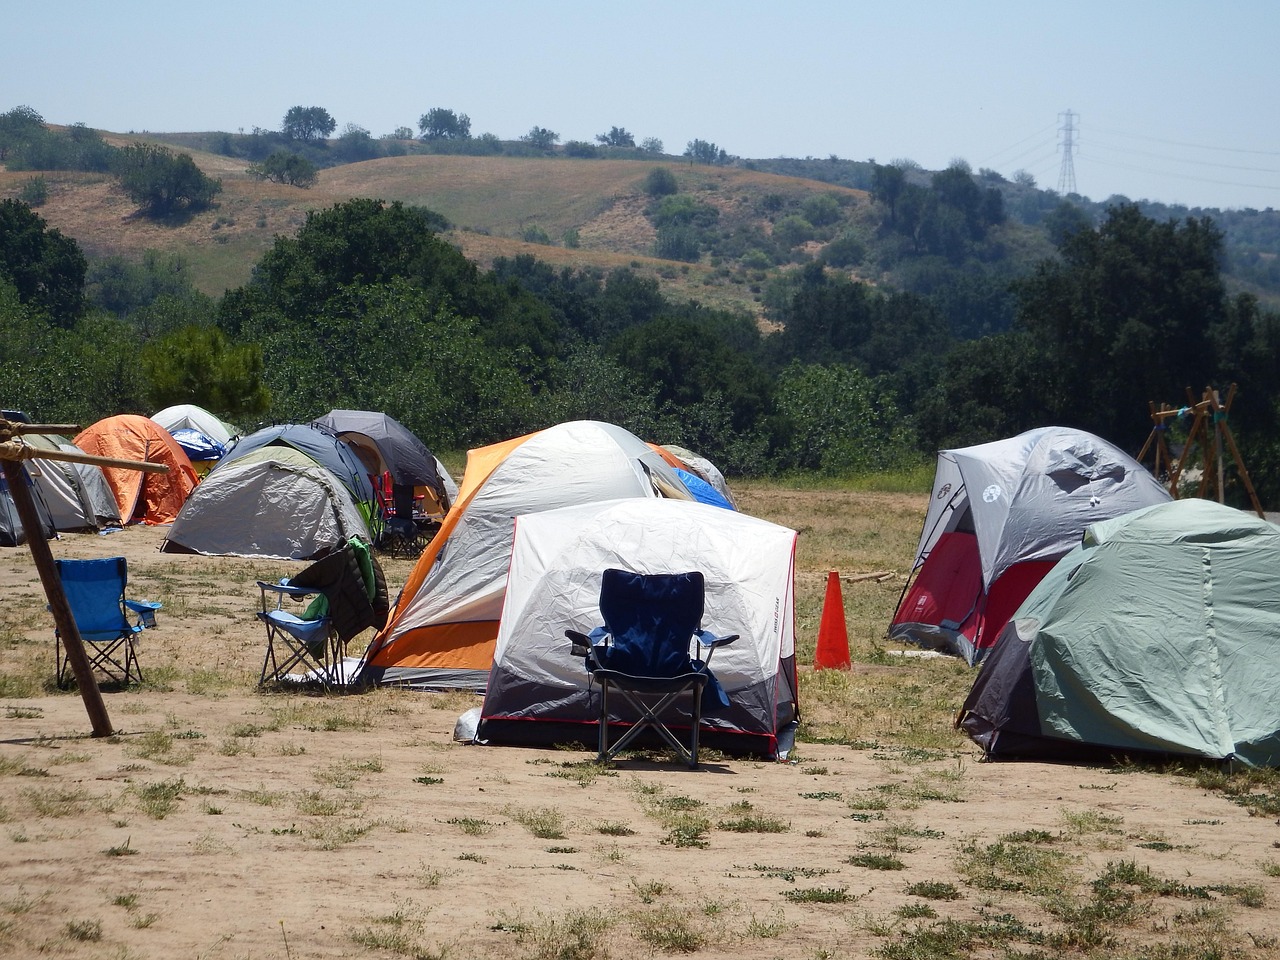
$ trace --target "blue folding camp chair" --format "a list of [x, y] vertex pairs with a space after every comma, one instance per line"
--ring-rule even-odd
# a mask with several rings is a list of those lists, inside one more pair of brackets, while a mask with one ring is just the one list
[[324, 603], [325, 613], [318, 615], [313, 606], [301, 611], [302, 617], [283, 608], [286, 597], [300, 602], [323, 592], [317, 586], [291, 586], [286, 579], [278, 583], [256, 581], [262, 596], [262, 608], [256, 615], [266, 625], [267, 647], [259, 685], [285, 680], [298, 667], [304, 679], [316, 679], [327, 687], [332, 683], [336, 671], [340, 669], [344, 651]]
[[[137, 657], [137, 638], [144, 628], [155, 626], [155, 615], [162, 605], [156, 602], [126, 600], [127, 564], [123, 556], [95, 560], [55, 560], [55, 566], [91, 667], [100, 671], [111, 681], [124, 685], [143, 680]], [[60, 632], [55, 628], [55, 654], [58, 686], [66, 688], [74, 678]]]
[[[705, 700], [727, 706], [729, 702], [708, 667], [715, 650], [738, 639], [738, 635], [716, 636], [701, 628], [706, 587], [701, 572], [645, 575], [612, 568], [603, 572], [599, 606], [605, 624], [588, 634], [566, 629], [574, 655], [584, 656], [590, 681], [600, 684], [599, 739], [598, 761], [612, 759], [646, 730], [653, 730], [691, 769], [698, 766], [699, 732]], [[673, 731], [687, 721], [677, 708], [681, 695], [691, 693], [687, 745]], [[629, 717], [610, 718], [610, 690], [616, 691], [635, 713]], [[630, 726], [618, 740], [610, 744], [610, 723]], [[705, 661], [693, 654], [694, 641], [706, 655]]]

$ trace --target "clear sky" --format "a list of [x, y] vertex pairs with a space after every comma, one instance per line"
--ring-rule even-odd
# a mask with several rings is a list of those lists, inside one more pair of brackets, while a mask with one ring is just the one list
[[440, 106], [471, 117], [472, 131], [515, 140], [536, 124], [571, 140], [589, 140], [617, 125], [678, 155], [695, 138], [711, 141], [736, 156], [907, 159], [936, 170], [957, 158], [1010, 175], [1023, 168], [1043, 187], [1058, 189], [1063, 171], [1064, 116], [1072, 111], [1076, 190], [1097, 201], [1116, 195], [1197, 206], [1280, 208], [1280, 3], [1275, 0], [929, 0], [415, 0], [223, 0], [201, 4], [155, 0], [7, 0], [0, 22], [7, 39], [0, 63], [0, 110], [28, 104], [53, 123], [79, 122], [111, 132], [279, 129], [290, 106], [322, 106], [342, 129], [350, 122], [380, 137]]

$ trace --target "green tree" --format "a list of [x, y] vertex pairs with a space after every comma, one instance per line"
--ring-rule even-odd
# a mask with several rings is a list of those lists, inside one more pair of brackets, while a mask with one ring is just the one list
[[873, 172], [871, 193], [872, 199], [888, 208], [888, 223], [892, 226], [896, 221], [898, 201], [906, 185], [905, 171], [896, 165], [875, 165]]
[[51, 322], [62, 327], [72, 327], [83, 310], [83, 285], [88, 265], [77, 243], [56, 229], [49, 229], [45, 221], [26, 204], [14, 199], [0, 200], [0, 279], [7, 279], [12, 285], [20, 302], [46, 314]]
[[854, 366], [791, 363], [779, 377], [777, 392], [778, 413], [786, 419], [788, 441], [786, 461], [790, 467], [836, 475], [881, 471], [908, 463], [916, 458], [913, 435], [899, 411], [892, 391]]
[[1033, 336], [1048, 359], [1048, 412], [1060, 422], [1092, 430], [1123, 446], [1138, 446], [1149, 430], [1148, 403], [1182, 399], [1186, 386], [1199, 387], [1211, 381], [1219, 366], [1213, 350], [1213, 331], [1227, 321], [1225, 290], [1219, 270], [1223, 234], [1209, 218], [1159, 222], [1144, 216], [1135, 204], [1112, 207], [1097, 230], [1079, 229], [1064, 238], [1060, 259], [1041, 261], [1031, 276], [1017, 283], [1019, 325]]
[[559, 134], [551, 130], [534, 125], [527, 134], [523, 135], [520, 140], [537, 149], [546, 151], [551, 150], [560, 138]]
[[601, 145], [609, 147], [635, 147], [635, 137], [624, 128], [613, 126], [607, 133], [597, 134], [595, 138]]
[[194, 296], [189, 260], [178, 254], [167, 254], [150, 248], [137, 260], [120, 256], [110, 256], [94, 262], [90, 265], [85, 278], [85, 289], [90, 302], [121, 317], [129, 315], [149, 305], [164, 296], [183, 298]]
[[17, 106], [0, 115], [0, 162], [8, 162], [13, 154], [21, 152], [28, 145], [45, 136], [46, 130], [44, 118], [35, 110], [28, 106]]
[[126, 194], [149, 216], [162, 217], [184, 210], [195, 211], [207, 208], [222, 188], [220, 180], [210, 178], [203, 174], [189, 155], [176, 153], [162, 146], [135, 142], [132, 146], [120, 149], [115, 167], [115, 174]]
[[348, 123], [334, 146], [334, 153], [341, 162], [353, 163], [371, 159], [378, 157], [378, 147], [371, 134], [368, 130], [356, 124]]
[[448, 108], [434, 107], [420, 117], [418, 126], [422, 139], [427, 141], [440, 140], [466, 140], [470, 138], [471, 120], [466, 114], [458, 114]]
[[270, 408], [270, 394], [264, 383], [264, 366], [261, 348], [256, 344], [233, 344], [220, 329], [208, 326], [189, 326], [153, 340], [142, 348], [140, 362], [147, 381], [146, 392], [152, 409], [180, 403], [198, 404], [232, 421], [253, 421]]
[[282, 123], [282, 132], [286, 138], [310, 143], [323, 140], [330, 136], [336, 128], [336, 122], [325, 108], [314, 106], [308, 107], [293, 106], [286, 113]]
[[257, 179], [295, 186], [306, 189], [314, 185], [318, 174], [317, 166], [301, 154], [285, 150], [280, 150], [272, 153], [260, 163], [248, 166], [248, 173]]
[[729, 158], [725, 150], [718, 147], [715, 143], [696, 139], [688, 142], [684, 154], [692, 162], [712, 165], [728, 163]]
[[643, 152], [656, 155], [661, 155], [664, 151], [664, 145], [661, 139], [654, 137], [647, 137], [642, 140], [639, 147]]
[[659, 197], [673, 195], [678, 192], [678, 184], [675, 174], [669, 169], [665, 167], [654, 167], [646, 176], [643, 182], [643, 190], [651, 197]]

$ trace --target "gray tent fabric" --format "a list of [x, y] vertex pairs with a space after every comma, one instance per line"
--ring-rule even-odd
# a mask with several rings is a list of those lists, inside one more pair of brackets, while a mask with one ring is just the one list
[[969, 447], [940, 451], [930, 505], [913, 567], [919, 566], [941, 534], [957, 527], [967, 510], [978, 538], [983, 580], [988, 588], [1012, 563], [1059, 558], [1077, 543], [1088, 524], [1171, 499], [1167, 491], [1133, 458], [1109, 442], [1087, 432], [1072, 428], [1053, 426], [1033, 429], [1013, 437]]
[[1158, 505], [1090, 526], [1082, 544], [1062, 559], [1026, 599], [1002, 633], [961, 710], [959, 725], [994, 759], [1025, 757], [1062, 758], [1113, 753], [1180, 755], [1266, 766], [1280, 765], [1280, 583], [1280, 527], [1240, 511], [1204, 500], [1184, 500]]
[[[0, 546], [18, 546], [27, 542], [28, 534], [20, 517], [5, 475], [0, 473]], [[56, 531], [49, 512], [25, 465], [19, 463], [19, 472], [30, 493], [41, 526], [40, 535], [45, 540], [56, 538]]]
[[236, 441], [220, 460], [212, 473], [225, 468], [238, 458], [267, 445], [291, 447], [299, 450], [331, 472], [351, 493], [357, 502], [373, 507], [374, 492], [366, 469], [357, 456], [330, 431], [324, 428], [305, 424], [281, 424], [263, 428]]
[[342, 440], [364, 447], [372, 446], [381, 460], [379, 467], [391, 473], [393, 483], [414, 486], [427, 486], [439, 496], [446, 491], [436, 466], [436, 458], [417, 436], [395, 419], [383, 413], [370, 411], [334, 409], [313, 423], [333, 432]]
[[[100, 468], [95, 465], [48, 459], [41, 457], [28, 461], [28, 469], [48, 509], [55, 528], [60, 531], [88, 530], [121, 525], [119, 508]], [[60, 436], [35, 434], [25, 436], [24, 441], [28, 446], [42, 450], [83, 453], [78, 447]]]
[[291, 559], [312, 559], [355, 537], [371, 539], [362, 514], [346, 488], [328, 470], [297, 449], [286, 446], [265, 446], [239, 457], [233, 463], [222, 462], [202, 481], [184, 504], [163, 546], [162, 551]]

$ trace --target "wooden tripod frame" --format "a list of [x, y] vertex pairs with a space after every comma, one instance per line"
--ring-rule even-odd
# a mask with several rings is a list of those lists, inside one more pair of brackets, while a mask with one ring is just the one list
[[[1179, 495], [1179, 481], [1198, 442], [1202, 450], [1204, 466], [1196, 496], [1205, 499], [1212, 477], [1216, 482], [1216, 498], [1219, 503], [1224, 502], [1225, 461], [1224, 448], [1229, 449], [1237, 471], [1248, 494], [1254, 511], [1261, 517], [1265, 515], [1228, 423], [1228, 415], [1235, 396], [1237, 385], [1233, 383], [1228, 390], [1225, 404], [1217, 391], [1207, 386], [1199, 402], [1187, 387], [1188, 406], [1174, 409], [1162, 403], [1158, 410], [1152, 402], [1148, 404], [1154, 427], [1138, 457], [1139, 462], [1145, 462], [1148, 452], [1154, 450], [1154, 474], [1158, 481], [1167, 469], [1169, 492], [1176, 499]], [[1193, 414], [1194, 419], [1180, 457], [1173, 458], [1165, 439], [1168, 424], [1171, 420]], [[1211, 441], [1209, 436], [1210, 424], [1213, 432]]]

